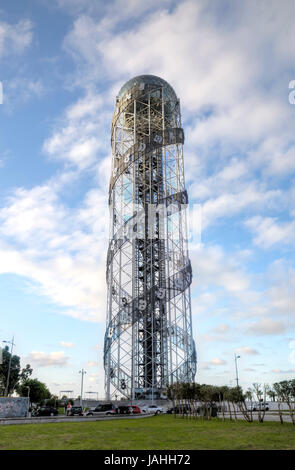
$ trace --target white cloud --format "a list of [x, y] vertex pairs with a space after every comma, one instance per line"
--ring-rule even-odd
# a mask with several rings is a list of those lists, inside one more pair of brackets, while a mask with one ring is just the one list
[[277, 223], [277, 218], [270, 217], [254, 216], [246, 221], [245, 224], [252, 232], [254, 236], [253, 242], [260, 247], [265, 248], [270, 248], [274, 245], [279, 243], [282, 244], [293, 244], [294, 240], [295, 232], [295, 221], [287, 222], [284, 223], [282, 222]]
[[293, 375], [295, 371], [294, 367], [293, 369], [284, 370], [277, 368], [276, 368], [271, 371], [277, 374], [287, 374], [292, 373]]
[[[230, 255], [224, 252], [221, 246], [217, 245], [203, 245], [196, 249], [192, 246], [190, 251], [192, 262], [196, 269], [195, 270], [198, 274], [198, 278], [202, 279], [202, 286], [218, 286], [233, 294], [239, 295], [241, 292], [246, 291], [250, 288], [250, 280], [247, 274], [243, 269], [238, 260], [238, 254], [234, 255]], [[198, 283], [197, 276], [193, 279]]]
[[74, 347], [75, 345], [74, 343], [70, 342], [61, 341], [60, 344], [62, 346], [66, 348], [69, 348], [70, 349]]
[[215, 359], [210, 360], [210, 364], [219, 366], [221, 365], [225, 365], [226, 363], [227, 362], [222, 359], [218, 358], [213, 358]]
[[65, 356], [65, 355], [64, 351], [60, 351], [56, 352], [46, 353], [39, 351], [32, 351], [29, 355], [27, 359], [28, 362], [31, 363], [37, 367], [62, 366], [66, 366], [68, 363], [69, 358]]
[[73, 165], [82, 170], [97, 162], [98, 151], [105, 148], [105, 143], [98, 137], [102, 129], [106, 124], [106, 118], [105, 114], [102, 110], [102, 101], [101, 96], [90, 94], [69, 107], [65, 112], [64, 117], [56, 127], [51, 137], [45, 140], [43, 147], [44, 152], [52, 158], [59, 160], [64, 161], [68, 164]]
[[204, 228], [219, 220], [230, 217], [240, 215], [240, 213], [246, 209], [251, 208], [255, 210], [259, 209], [261, 207], [265, 208], [277, 205], [282, 196], [281, 190], [265, 190], [261, 189], [254, 184], [251, 184], [246, 187], [241, 189], [235, 193], [230, 192], [226, 192], [214, 198], [211, 198], [205, 201], [202, 207], [202, 227]]
[[105, 212], [107, 201], [106, 195], [99, 190], [94, 190], [86, 194], [85, 201], [78, 210], [61, 205], [58, 192], [53, 183], [49, 183], [41, 187], [36, 187], [31, 190], [18, 189], [10, 198], [6, 206], [1, 209], [0, 216], [1, 221], [0, 232], [2, 239], [0, 243], [0, 273], [14, 273], [27, 278], [33, 281], [32, 287], [36, 293], [47, 296], [54, 302], [62, 307], [62, 313], [88, 321], [103, 321], [105, 316], [105, 301], [106, 293], [105, 270], [105, 262], [108, 240], [108, 220], [105, 216]]
[[255, 349], [251, 347], [247, 346], [245, 346], [243, 347], [237, 348], [236, 351], [239, 354], [244, 355], [242, 354], [251, 355], [256, 355], [260, 353]]
[[45, 92], [46, 92], [44, 84], [41, 79], [33, 79], [31, 78], [18, 76], [18, 77], [5, 81], [4, 86], [4, 102], [5, 110], [10, 114], [14, 109], [14, 108], [20, 104], [26, 103], [30, 100], [35, 98], [39, 99], [44, 96]]
[[0, 57], [7, 56], [13, 53], [16, 54], [21, 54], [31, 45], [33, 36], [33, 31], [32, 33], [33, 26], [31, 20], [21, 20], [15, 24], [10, 24], [3, 21], [0, 22]]
[[87, 364], [88, 367], [98, 367], [99, 363], [95, 361], [88, 361]]
[[279, 335], [285, 332], [285, 326], [283, 322], [274, 320], [271, 318], [263, 318], [258, 321], [253, 323], [249, 326], [247, 330], [249, 334], [260, 335]]
[[267, 296], [269, 299], [269, 307], [280, 316], [284, 316], [285, 321], [287, 321], [290, 327], [294, 326], [295, 298], [295, 269], [291, 262], [281, 259], [279, 259], [270, 264], [268, 271], [268, 275], [270, 279], [267, 291]]

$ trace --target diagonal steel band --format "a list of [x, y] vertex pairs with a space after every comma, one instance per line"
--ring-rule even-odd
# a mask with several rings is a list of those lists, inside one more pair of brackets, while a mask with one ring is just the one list
[[171, 128], [161, 131], [153, 132], [150, 136], [146, 136], [144, 140], [136, 143], [132, 146], [119, 158], [115, 167], [112, 172], [109, 191], [109, 205], [112, 190], [119, 177], [128, 169], [130, 165], [136, 161], [142, 156], [144, 155], [146, 159], [150, 157], [155, 150], [161, 147], [176, 144], [184, 144], [184, 133], [182, 128]]
[[[136, 238], [137, 228], [137, 218], [138, 214], [136, 213], [128, 219], [118, 230], [112, 239], [109, 244], [107, 255], [107, 262], [106, 279], [108, 280], [109, 267], [115, 255], [126, 242], [130, 241], [133, 238], [125, 234], [128, 233], [128, 234], [132, 233]], [[188, 198], [187, 191], [186, 190], [173, 194], [161, 199], [159, 203], [156, 207], [160, 204], [164, 204], [166, 208], [169, 206], [169, 215], [173, 214], [180, 211], [184, 209], [188, 203]], [[145, 212], [149, 211], [147, 207]]]
[[190, 260], [188, 260], [188, 263], [178, 272], [166, 279], [164, 284], [161, 287], [155, 286], [145, 292], [145, 298], [139, 297], [128, 302], [127, 299], [123, 298], [119, 301], [122, 307], [116, 316], [111, 321], [107, 327], [105, 335], [104, 348], [104, 360], [106, 359], [106, 355], [113, 341], [119, 337], [121, 333], [121, 326], [125, 324], [132, 325], [144, 317], [151, 318], [151, 307], [155, 298], [159, 302], [166, 302], [170, 300], [186, 290], [191, 285], [192, 279], [192, 270]]

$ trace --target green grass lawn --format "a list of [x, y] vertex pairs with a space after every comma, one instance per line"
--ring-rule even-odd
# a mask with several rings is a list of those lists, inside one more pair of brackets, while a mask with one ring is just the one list
[[116, 420], [112, 421], [60, 423], [13, 425], [0, 426], [0, 450], [38, 450], [69, 449], [140, 450], [169, 449], [173, 450], [192, 449], [250, 449], [295, 449], [295, 426], [288, 423], [282, 424], [273, 422], [257, 423], [247, 423], [243, 421], [233, 422], [228, 421], [224, 423], [215, 419], [209, 421], [182, 419], [167, 415], [131, 420]]

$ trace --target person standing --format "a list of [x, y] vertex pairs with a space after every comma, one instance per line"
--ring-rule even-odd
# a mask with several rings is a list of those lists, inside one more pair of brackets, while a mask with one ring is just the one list
[[67, 415], [68, 417], [71, 410], [72, 406], [70, 402], [67, 404]]

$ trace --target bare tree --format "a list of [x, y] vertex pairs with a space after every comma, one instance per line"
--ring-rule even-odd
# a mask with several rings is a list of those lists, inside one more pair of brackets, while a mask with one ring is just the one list
[[[265, 413], [265, 409], [266, 391], [266, 387], [265, 383], [262, 390], [261, 385], [262, 384], [254, 383], [253, 384], [253, 391], [255, 396], [256, 396], [258, 404], [257, 409], [258, 407], [258, 419], [259, 423], [264, 421]], [[262, 407], [262, 403], [263, 401], [263, 405]]]

